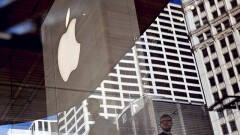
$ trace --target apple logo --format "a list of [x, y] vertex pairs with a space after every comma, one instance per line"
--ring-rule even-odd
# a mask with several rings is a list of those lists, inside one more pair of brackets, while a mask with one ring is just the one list
[[66, 21], [66, 26], [67, 30], [66, 33], [63, 34], [60, 40], [58, 50], [58, 65], [61, 77], [66, 82], [68, 79], [71, 73], [72, 72], [77, 68], [79, 60], [80, 52], [80, 43], [79, 43], [76, 41], [75, 32], [76, 18], [72, 19], [68, 27], [68, 24], [70, 16], [70, 7], [67, 12]]

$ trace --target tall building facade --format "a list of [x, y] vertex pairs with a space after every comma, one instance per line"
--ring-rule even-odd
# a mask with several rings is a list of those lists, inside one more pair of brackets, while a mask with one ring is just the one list
[[[162, 13], [159, 15], [149, 28], [140, 38], [136, 43], [136, 45], [130, 50], [126, 54], [115, 67], [113, 70], [88, 99], [96, 99], [100, 101], [100, 110], [99, 114], [107, 119], [114, 119], [132, 100], [140, 98], [145, 94], [152, 95], [157, 98], [161, 98], [166, 100], [175, 101], [204, 104], [205, 102], [194, 57], [191, 51], [191, 45], [188, 39], [186, 26], [183, 13], [180, 5], [169, 3]], [[74, 107], [71, 109], [58, 114], [59, 120], [59, 128], [62, 133], [73, 133], [72, 130], [78, 132], [82, 129], [81, 133], [87, 133], [91, 124], [95, 123], [87, 117], [91, 115], [88, 111], [88, 104], [86, 99], [80, 107]], [[80, 116], [79, 112], [83, 113]]]
[[[193, 46], [193, 50], [195, 54], [197, 63], [199, 70], [201, 81], [202, 79], [203, 88], [208, 106], [213, 104], [222, 98], [226, 96], [239, 96], [240, 94], [239, 85], [240, 87], [240, 59], [239, 55], [240, 49], [240, 34], [239, 36], [240, 28], [240, 0], [206, 0], [202, 1], [194, 0], [183, 0], [183, 8], [187, 23], [190, 38]], [[215, 135], [223, 135], [228, 134], [232, 135], [239, 134], [240, 130], [240, 117], [238, 109], [227, 109], [223, 111], [212, 112], [210, 113], [212, 124], [214, 129]], [[229, 99], [227, 99], [222, 102], [226, 103], [232, 101]]]

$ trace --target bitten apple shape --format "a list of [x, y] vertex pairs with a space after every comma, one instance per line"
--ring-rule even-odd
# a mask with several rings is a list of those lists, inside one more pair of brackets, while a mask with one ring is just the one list
[[67, 29], [66, 33], [63, 34], [60, 40], [58, 50], [58, 65], [61, 77], [66, 83], [71, 73], [72, 72], [77, 68], [79, 60], [80, 52], [80, 43], [77, 42], [75, 35], [75, 31], [76, 19], [72, 19], [68, 27], [67, 26], [70, 14], [70, 9], [68, 9], [68, 12], [66, 18], [66, 25]]

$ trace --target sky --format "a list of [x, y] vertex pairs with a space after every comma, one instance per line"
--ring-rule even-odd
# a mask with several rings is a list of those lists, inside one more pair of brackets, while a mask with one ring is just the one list
[[181, 0], [171, 0], [171, 3], [173, 3], [181, 5]]

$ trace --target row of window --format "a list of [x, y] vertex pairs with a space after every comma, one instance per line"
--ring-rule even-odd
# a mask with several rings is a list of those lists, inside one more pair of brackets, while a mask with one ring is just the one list
[[[171, 95], [171, 91], [167, 90], [163, 90], [157, 89], [157, 93], [160, 94], [167, 95]], [[183, 92], [176, 91], [172, 92], [174, 93], [174, 96], [187, 97], [187, 93]], [[194, 98], [201, 99], [203, 98], [201, 94], [197, 94], [189, 93], [190, 98]]]
[[[186, 90], [185, 85], [180, 84], [176, 84], [172, 83], [172, 87], [177, 89], [181, 89], [185, 90], [185, 88]], [[165, 82], [156, 82], [158, 81], [155, 82], [156, 86], [166, 87], [170, 87], [169, 83]], [[186, 79], [187, 84], [188, 83], [195, 84], [199, 84], [199, 81], [195, 79]], [[171, 80], [178, 81], [182, 81], [183, 83], [183, 80], [183, 79], [181, 77], [180, 79], [182, 79], [182, 80], [176, 80], [178, 79], [180, 78], [178, 78], [176, 77], [171, 77]], [[166, 78], [163, 79], [167, 79], [167, 77], [168, 76], [165, 76]], [[162, 77], [161, 78], [162, 80]]]
[[[169, 71], [171, 74], [182, 75], [182, 72], [184, 72], [185, 76], [197, 77], [197, 76], [196, 72], [183, 71], [174, 69], [169, 69]], [[153, 71], [155, 71], [167, 73], [167, 72], [166, 68], [157, 67], [153, 66]], [[150, 71], [149, 66], [142, 66], [141, 64], [140, 69], [140, 70], [147, 71], [149, 71], [149, 69]], [[193, 66], [194, 67], [189, 67], [191, 68], [195, 67]]]
[[[226, 29], [227, 29], [231, 26], [230, 25], [229, 19], [224, 20], [223, 22], [221, 22], [214, 26], [217, 32], [219, 33]], [[207, 16], [203, 16], [205, 17], [201, 17], [203, 25], [207, 24], [208, 20]], [[235, 14], [237, 15], [233, 15], [233, 16], [238, 24], [239, 20], [240, 22], [240, 13]], [[200, 20], [201, 19], [199, 19], [195, 21], [195, 25], [197, 29], [201, 27]], [[217, 11], [218, 10], [212, 12], [214, 20], [215, 19], [219, 16], [219, 15]], [[226, 13], [225, 7], [224, 6], [219, 9], [221, 13], [222, 14]]]
[[[234, 83], [233, 85], [232, 83], [232, 88], [234, 93], [236, 93], [240, 92], [239, 88], [238, 83]], [[213, 97], [215, 101], [219, 101], [220, 99], [219, 94], [220, 93], [217, 92], [213, 93]], [[221, 90], [222, 98], [228, 95], [226, 89], [225, 88]]]
[[[239, 58], [239, 55], [237, 49], [236, 48], [231, 51], [234, 59], [237, 58]], [[212, 67], [210, 61], [206, 63], [205, 64], [207, 72], [212, 71]], [[230, 62], [231, 60], [230, 55], [229, 57], [229, 53], [226, 53], [223, 55], [226, 63]], [[214, 60], [213, 58], [213, 63], [215, 68], [218, 68], [219, 67], [219, 63], [217, 58], [215, 58]], [[232, 68], [229, 68], [228, 70], [230, 78], [234, 77], [235, 76]]]
[[[235, 121], [233, 120], [234, 121], [230, 121], [229, 124], [232, 131], [232, 132], [237, 131], [237, 129]], [[224, 134], [225, 135], [225, 134], [229, 134], [229, 132], [226, 124], [223, 124], [221, 125], [222, 131]]]
[[[235, 41], [232, 34], [227, 36], [228, 42], [229, 44], [233, 44]], [[233, 57], [234, 58], [235, 58], [239, 57], [238, 53], [237, 48], [235, 48], [231, 50]], [[222, 48], [225, 48], [227, 45], [225, 38], [219, 40]], [[216, 52], [215, 45], [213, 44], [209, 46], [210, 51], [212, 54]], [[205, 47], [202, 51], [203, 57], [207, 57], [209, 55], [206, 48]], [[229, 61], [229, 58], [231, 57], [226, 56], [226, 61]]]
[[[205, 8], [203, 3], [201, 3], [196, 7], [198, 7], [201, 13], [205, 11]], [[233, 9], [234, 8], [238, 6], [236, 5], [238, 5], [236, 0], [232, 0], [230, 3]], [[222, 14], [223, 14], [227, 11], [225, 11], [225, 6], [221, 6], [223, 7], [219, 7], [219, 9], [221, 13]], [[198, 15], [197, 8], [195, 8], [192, 10], [193, 16], [197, 16]], [[210, 7], [211, 7], [215, 5], [216, 5], [215, 1], [213, 0], [209, 0]], [[215, 12], [214, 10], [213, 12]]]

